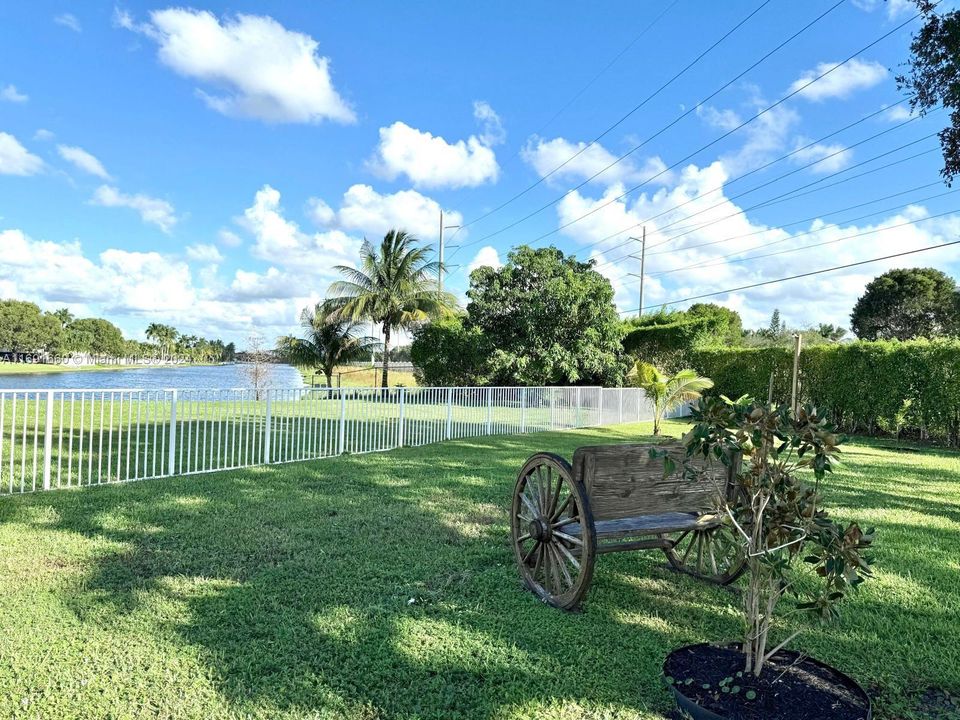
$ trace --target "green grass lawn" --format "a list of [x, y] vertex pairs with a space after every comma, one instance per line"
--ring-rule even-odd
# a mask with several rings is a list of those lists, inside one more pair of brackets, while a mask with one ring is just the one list
[[[658, 676], [667, 651], [688, 642], [734, 638], [740, 633], [736, 594], [670, 572], [657, 552], [602, 555], [582, 614], [566, 614], [540, 604], [519, 585], [509, 543], [506, 513], [515, 474], [529, 453], [546, 448], [569, 456], [579, 444], [633, 440], [649, 432], [649, 425], [487, 438], [315, 462], [0, 499], [0, 718], [107, 718], [488, 719], [613, 720], [666, 718], [671, 704]], [[867, 442], [854, 442], [828, 491], [834, 514], [877, 526], [877, 576], [843, 607], [843, 623], [830, 629], [813, 626], [793, 644], [848, 672], [872, 691], [880, 719], [957, 717], [930, 712], [931, 687], [960, 696], [960, 455], [946, 451], [895, 452]]]
[[[381, 387], [382, 371], [381, 367], [364, 368], [353, 366], [342, 366], [337, 368], [333, 378], [333, 385], [337, 387], [337, 374], [341, 372], [340, 387]], [[398, 386], [413, 387], [418, 386], [413, 372], [406, 370], [398, 370], [391, 368], [388, 374], [389, 386], [394, 387]], [[324, 374], [311, 368], [299, 368], [307, 386], [321, 386], [326, 385], [326, 378]]]

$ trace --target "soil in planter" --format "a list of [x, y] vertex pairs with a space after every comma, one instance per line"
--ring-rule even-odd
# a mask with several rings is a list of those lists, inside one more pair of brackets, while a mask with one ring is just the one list
[[[744, 668], [744, 655], [737, 649], [703, 645], [677, 651], [668, 658], [663, 670], [682, 694], [702, 707], [731, 720], [866, 720], [868, 709], [856, 687], [851, 687], [846, 679], [817, 664], [803, 660], [794, 652], [780, 652], [768, 662], [759, 678], [744, 672], [740, 678], [735, 675]], [[750, 690], [756, 695], [752, 700], [746, 698]], [[724, 693], [721, 681], [730, 689]]]

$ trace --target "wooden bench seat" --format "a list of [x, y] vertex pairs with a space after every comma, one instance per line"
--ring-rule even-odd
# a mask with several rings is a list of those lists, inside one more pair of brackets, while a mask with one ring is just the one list
[[[658, 514], [598, 521], [594, 522], [597, 540], [616, 539], [639, 535], [656, 535], [694, 530], [703, 530], [718, 526], [720, 522], [718, 516], [711, 514], [699, 515], [695, 513], [675, 512], [666, 512]], [[572, 523], [561, 529], [567, 534], [578, 538], [581, 533], [580, 523]]]

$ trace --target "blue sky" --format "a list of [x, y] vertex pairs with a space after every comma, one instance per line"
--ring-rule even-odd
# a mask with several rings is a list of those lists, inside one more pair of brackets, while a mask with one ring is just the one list
[[[353, 263], [361, 238], [376, 239], [395, 224], [435, 243], [441, 207], [458, 231], [448, 286], [462, 294], [470, 266], [502, 262], [511, 247], [528, 241], [595, 258], [614, 284], [621, 310], [636, 308], [639, 265], [623, 241], [646, 224], [650, 246], [645, 306], [954, 240], [960, 227], [957, 196], [937, 181], [941, 160], [933, 137], [943, 114], [909, 122], [894, 80], [918, 22], [908, 25], [686, 162], [681, 160], [912, 17], [914, 7], [906, 1], [847, 0], [708, 103], [703, 100], [836, 2], [658, 0], [646, 3], [211, 3], [183, 6], [148, 3], [4, 3], [0, 20], [0, 294], [110, 317], [134, 338], [152, 321], [171, 322], [186, 331], [243, 342], [253, 329], [270, 338], [294, 328], [300, 308], [324, 295], [339, 263]], [[775, 306], [791, 324], [848, 323], [848, 311], [868, 280], [890, 266], [933, 265], [956, 275], [958, 252], [951, 248], [712, 298], [742, 312], [747, 325], [762, 326]], [[601, 139], [511, 204], [480, 218], [553, 170], [622, 117], [758, 7], [755, 14], [693, 67]], [[576, 191], [569, 190], [644, 140], [643, 147]], [[810, 193], [763, 207], [752, 207], [819, 180]], [[820, 143], [818, 139], [883, 108], [888, 109]], [[897, 160], [903, 161], [846, 183], [839, 181]], [[755, 256], [810, 245], [819, 247], [761, 258]], [[654, 139], [648, 139], [688, 110], [687, 116]], [[736, 180], [794, 150], [793, 156]]]

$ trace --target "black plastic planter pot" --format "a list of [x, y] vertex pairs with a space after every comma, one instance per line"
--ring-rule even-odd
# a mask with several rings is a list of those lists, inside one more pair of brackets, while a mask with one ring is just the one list
[[759, 678], [742, 674], [744, 656], [738, 646], [699, 644], [680, 648], [669, 654], [663, 666], [665, 680], [675, 698], [678, 707], [686, 717], [701, 720], [872, 720], [871, 702], [866, 692], [848, 676], [823, 663], [788, 650], [780, 651], [770, 660]]

